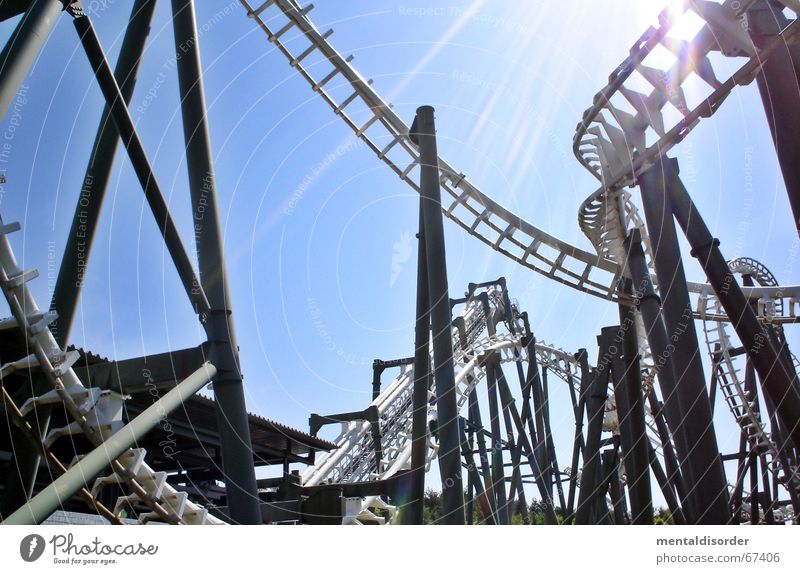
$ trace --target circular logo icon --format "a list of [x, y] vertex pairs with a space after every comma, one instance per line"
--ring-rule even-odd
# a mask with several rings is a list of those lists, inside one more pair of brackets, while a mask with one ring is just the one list
[[45, 549], [45, 539], [41, 536], [37, 534], [30, 534], [23, 538], [20, 544], [20, 554], [23, 560], [27, 562], [33, 562], [41, 557]]

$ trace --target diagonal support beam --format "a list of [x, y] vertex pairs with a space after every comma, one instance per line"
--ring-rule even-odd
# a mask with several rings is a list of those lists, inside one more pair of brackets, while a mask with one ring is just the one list
[[209, 303], [194, 270], [157, 181], [120, 90], [89, 17], [81, 16], [74, 20], [75, 27], [110, 111], [111, 116], [126, 147], [130, 160], [180, 278], [188, 297], [197, 313], [202, 316], [207, 316], [210, 310]]
[[[84, 177], [57, 277], [50, 308], [58, 314], [58, 318], [50, 327], [59, 345], [64, 348], [68, 342], [102, 208], [120, 138], [111, 116], [108, 104], [102, 114]], [[134, 90], [141, 60], [144, 53], [157, 0], [136, 0], [131, 12], [114, 73], [125, 107], [130, 103]]]

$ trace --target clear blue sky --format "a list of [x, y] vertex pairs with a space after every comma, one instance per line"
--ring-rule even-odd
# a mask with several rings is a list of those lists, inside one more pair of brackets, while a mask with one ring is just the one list
[[[345, 147], [351, 133], [267, 41], [237, 1], [196, 3], [234, 312], [250, 410], [305, 430], [309, 412], [339, 412], [361, 408], [370, 402], [371, 360], [412, 354], [416, 257], [417, 197], [363, 146]], [[585, 108], [665, 3], [638, 0], [509, 2], [412, 2], [319, 0], [311, 17], [320, 29], [335, 28], [332, 43], [342, 54], [355, 54], [354, 65], [410, 124], [417, 105], [436, 107], [440, 154], [489, 195], [538, 226], [585, 249], [592, 249], [577, 227], [577, 207], [597, 183], [571, 156], [572, 134]], [[16, 127], [6, 117], [1, 129], [12, 145], [0, 206], [4, 220], [24, 223], [12, 243], [26, 267], [38, 267], [44, 277], [33, 284], [41, 306], [49, 300], [48, 253], [60, 258], [103, 103], [68, 16], [55, 29], [27, 84]], [[126, 157], [119, 153], [71, 342], [114, 359], [197, 345], [202, 338]], [[751, 255], [769, 266], [783, 284], [799, 282], [800, 271], [792, 258], [798, 243], [755, 84], [736, 90], [712, 120], [703, 122], [675, 152], [687, 174], [687, 185], [728, 258]], [[452, 296], [462, 293], [468, 282], [508, 276], [511, 293], [530, 314], [537, 338], [571, 350], [586, 346], [593, 361], [599, 328], [618, 322], [616, 306], [570, 290], [516, 265], [446, 221], [449, 278]], [[189, 247], [192, 241], [169, 2], [161, 1], [131, 109], [160, 182]], [[132, 3], [117, 0], [94, 15], [96, 28], [113, 63]], [[552, 412], [555, 436], [571, 436], [571, 412]], [[752, 190], [746, 184], [745, 162], [752, 153]], [[701, 270], [688, 261], [688, 277], [700, 281]], [[554, 401], [564, 400], [564, 388], [554, 382]], [[0, 24], [0, 36], [7, 38], [15, 22]], [[426, 16], [418, 11], [431, 5], [442, 8]], [[726, 450], [739, 444], [733, 432]], [[460, 17], [472, 6], [472, 17]]]

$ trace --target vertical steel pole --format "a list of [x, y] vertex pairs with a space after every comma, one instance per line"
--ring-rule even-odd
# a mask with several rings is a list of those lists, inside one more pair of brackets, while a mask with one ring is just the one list
[[670, 356], [677, 379], [677, 399], [686, 436], [690, 437], [691, 445], [683, 462], [683, 473], [691, 487], [690, 498], [694, 500], [695, 518], [700, 524], [724, 524], [729, 521], [728, 494], [714, 428], [690, 299], [669, 197], [669, 189], [672, 185], [669, 169], [664, 167], [664, 162], [658, 162], [639, 177], [639, 183], [649, 235], [654, 254], [654, 261], [665, 326], [669, 337]]
[[429, 286], [429, 297], [433, 335], [434, 372], [439, 436], [439, 466], [443, 486], [442, 499], [442, 522], [446, 524], [465, 524], [464, 505], [460, 458], [460, 448], [452, 340], [452, 320], [448, 286], [445, 245], [434, 115], [434, 109], [428, 105], [418, 108], [412, 131], [419, 145], [420, 163], [420, 193], [423, 199], [423, 210]]
[[4, 118], [25, 78], [36, 59], [62, 11], [69, 2], [65, 0], [33, 0], [0, 54], [0, 119]]
[[597, 365], [593, 373], [592, 380], [586, 399], [586, 404], [588, 419], [583, 468], [581, 478], [581, 483], [575, 517], [576, 524], [590, 524], [597, 523], [599, 516], [594, 516], [599, 487], [600, 472], [601, 442], [604, 408], [607, 398], [607, 391], [610, 366], [609, 347], [612, 343], [613, 336], [607, 328], [602, 328], [598, 341], [599, 348]]
[[194, 233], [197, 247], [200, 279], [209, 301], [210, 315], [206, 325], [212, 360], [219, 370], [213, 384], [217, 407], [217, 417], [222, 449], [222, 458], [229, 512], [234, 521], [245, 524], [261, 524], [261, 519], [249, 427], [238, 355], [238, 349], [227, 284], [227, 276], [207, 115], [193, 0], [172, 0], [173, 22], [190, 191], [192, 198]]
[[672, 209], [692, 248], [692, 254], [700, 262], [711, 285], [755, 367], [765, 392], [774, 403], [779, 416], [795, 445], [800, 445], [800, 391], [797, 380], [789, 374], [770, 336], [763, 328], [732, 273], [719, 248], [719, 241], [713, 237], [687, 192], [671, 162], [666, 161], [664, 171], [670, 182], [668, 187], [671, 198]]
[[459, 422], [461, 441], [461, 449], [467, 471], [468, 483], [469, 490], [466, 505], [467, 524], [473, 524], [474, 518], [474, 503], [476, 499], [479, 500], [485, 495], [483, 489], [475, 462], [472, 441], [472, 431], [470, 434], [470, 440], [468, 440], [466, 430], [467, 422], [463, 417], [459, 417]]
[[[646, 433], [638, 343], [635, 315], [632, 307], [620, 304], [619, 308], [622, 355], [621, 359], [611, 364], [614, 375], [614, 391], [619, 415], [620, 437], [624, 455], [623, 462], [626, 472], [631, 511], [631, 524], [653, 524], [653, 512], [649, 470], [649, 447]], [[626, 279], [625, 291], [631, 293], [629, 282]]]
[[[761, 64], [756, 79], [785, 184], [797, 231], [800, 235], [800, 140], [797, 136], [800, 132], [800, 46], [790, 43], [784, 43], [771, 53]], [[783, 13], [784, 6], [775, 1], [760, 1], [747, 11], [748, 30], [756, 46], [761, 48], [772, 41], [790, 22]]]
[[478, 491], [482, 490], [477, 473], [477, 467], [475, 466], [472, 447], [474, 446], [474, 436], [472, 432], [467, 434], [465, 419], [461, 418], [460, 422], [462, 429], [462, 454], [464, 457], [468, 472], [468, 487], [466, 501], [465, 500], [466, 508], [465, 512], [466, 524], [470, 525], [474, 524], [474, 503], [476, 498], [479, 498]]
[[615, 525], [621, 525], [626, 524], [626, 516], [625, 499], [619, 479], [619, 458], [617, 448], [605, 450], [602, 455], [603, 479], [603, 486], [607, 489], [612, 501], [613, 517], [613, 521]]
[[504, 470], [502, 438], [500, 428], [496, 375], [497, 359], [496, 355], [490, 351], [485, 360], [488, 395], [488, 401], [490, 413], [491, 441], [492, 449], [491, 454], [492, 484], [497, 503], [499, 524], [510, 524], [508, 513]]
[[[69, 2], [65, 0], [33, 0], [30, 4], [11, 36], [0, 53], [0, 119], [4, 118], [54, 26], [59, 16]], [[18, 460], [19, 468], [17, 473], [10, 473], [9, 479], [5, 484], [13, 489], [5, 491], [2, 503], [2, 510], [7, 511], [15, 507], [29, 497], [32, 491], [40, 459], [35, 450], [31, 449], [23, 454]], [[43, 411], [37, 424], [40, 434], [46, 433], [49, 423], [49, 414]], [[12, 437], [18, 440], [19, 434], [12, 430]]]
[[484, 490], [489, 509], [489, 515], [486, 521], [491, 524], [498, 524], [498, 518], [496, 500], [492, 480], [489, 457], [486, 447], [485, 436], [476, 389], [474, 387], [469, 396], [469, 421], [472, 427], [476, 429], [476, 436], [481, 464], [481, 472], [485, 486]]
[[573, 404], [575, 423], [572, 458], [571, 463], [571, 475], [569, 481], [567, 504], [565, 511], [565, 523], [570, 524], [574, 514], [575, 496], [577, 485], [577, 478], [578, 466], [581, 454], [585, 454], [585, 448], [583, 436], [583, 425], [586, 402], [590, 387], [590, 375], [588, 361], [588, 355], [586, 349], [580, 349], [575, 355], [580, 371], [580, 389], [577, 401], [574, 396], [574, 389], [570, 388], [570, 392]]
[[558, 465], [557, 458], [551, 426], [550, 415], [550, 411], [549, 392], [546, 366], [542, 371], [542, 393], [544, 404], [544, 409], [543, 414], [545, 427], [546, 441], [552, 472], [553, 483], [555, 485], [563, 518], [566, 506], [560, 470]]
[[430, 385], [430, 314], [426, 246], [424, 230], [423, 205], [424, 198], [420, 197], [419, 216], [417, 283], [416, 302], [414, 373], [414, 384], [412, 394], [413, 413], [412, 418], [411, 487], [410, 498], [403, 523], [408, 524], [422, 524], [424, 509], [425, 471], [426, 463], [428, 428], [427, 422]]
[[534, 408], [536, 431], [536, 441], [532, 444], [539, 474], [540, 487], [547, 517], [548, 523], [555, 524], [556, 520], [552, 493], [553, 481], [553, 469], [548, 450], [547, 435], [547, 427], [545, 421], [545, 413], [547, 407], [542, 388], [542, 378], [534, 350], [533, 354], [529, 356], [529, 371], [533, 373], [530, 386]]

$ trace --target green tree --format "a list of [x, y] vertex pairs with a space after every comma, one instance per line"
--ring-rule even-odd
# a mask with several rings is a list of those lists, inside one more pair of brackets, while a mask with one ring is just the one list
[[661, 507], [656, 509], [654, 516], [654, 524], [659, 525], [674, 525], [674, 521], [670, 511], [668, 509]]
[[426, 489], [423, 501], [423, 524], [435, 524], [441, 517], [441, 494], [431, 488]]

